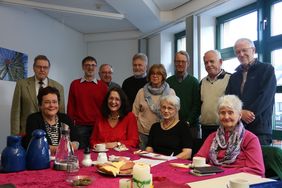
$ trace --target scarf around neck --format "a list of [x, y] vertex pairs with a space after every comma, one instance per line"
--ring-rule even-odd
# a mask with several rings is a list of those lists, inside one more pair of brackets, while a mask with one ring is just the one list
[[[213, 140], [210, 148], [209, 157], [213, 164], [218, 165], [226, 164], [230, 164], [234, 162], [239, 154], [240, 154], [240, 149], [241, 143], [245, 133], [245, 129], [244, 126], [241, 121], [239, 123], [231, 133], [227, 142], [225, 139], [225, 132], [223, 126], [221, 125], [217, 130], [215, 138]], [[226, 149], [225, 155], [223, 159], [219, 160], [217, 159], [218, 153], [221, 149]]]
[[[145, 100], [148, 104], [152, 112], [156, 114], [159, 118], [161, 118], [160, 109], [159, 102], [160, 104], [160, 97], [163, 96], [169, 95], [170, 89], [169, 84], [166, 82], [164, 82], [159, 88], [155, 88], [150, 85], [150, 83], [144, 84], [146, 85], [142, 88], [144, 89], [144, 94]], [[160, 96], [157, 102], [155, 104], [152, 98], [152, 95], [160, 95]]]

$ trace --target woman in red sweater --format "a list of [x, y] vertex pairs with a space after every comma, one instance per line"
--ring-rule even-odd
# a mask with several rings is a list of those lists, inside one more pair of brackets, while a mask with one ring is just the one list
[[263, 176], [265, 171], [261, 147], [258, 139], [256, 135], [245, 129], [241, 119], [242, 103], [238, 97], [234, 95], [225, 95], [220, 98], [218, 104], [218, 111], [219, 121], [220, 125], [217, 131], [210, 134], [207, 138], [202, 146], [196, 155], [197, 156], [205, 157], [208, 163], [215, 165], [231, 168], [235, 168], [242, 172], [247, 172], [258, 175]]
[[108, 92], [103, 102], [102, 107], [102, 114], [103, 118], [99, 120], [95, 126], [90, 139], [90, 143], [92, 147], [99, 143], [105, 143], [107, 148], [121, 147], [119, 146], [124, 145], [127, 147], [137, 147], [139, 143], [137, 124], [136, 118], [134, 114], [130, 110], [129, 104], [126, 96], [122, 89], [117, 87], [112, 87]]

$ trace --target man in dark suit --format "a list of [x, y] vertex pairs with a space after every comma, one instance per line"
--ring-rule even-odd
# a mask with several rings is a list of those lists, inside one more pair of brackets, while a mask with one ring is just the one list
[[62, 85], [57, 82], [53, 80], [48, 78], [48, 74], [50, 69], [50, 62], [46, 56], [42, 55], [38, 55], [34, 60], [33, 68], [34, 72], [34, 76], [30, 77], [26, 79], [18, 80], [16, 84], [12, 103], [11, 114], [11, 135], [24, 135], [26, 128], [26, 120], [29, 114], [39, 111], [37, 99], [37, 95], [40, 88], [42, 87], [44, 88], [48, 86], [56, 87], [59, 90], [61, 98], [60, 107], [60, 112], [65, 112], [64, 95], [64, 90]]

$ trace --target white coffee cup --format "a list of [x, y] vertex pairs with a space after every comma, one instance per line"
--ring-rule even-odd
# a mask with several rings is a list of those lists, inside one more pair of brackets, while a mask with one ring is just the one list
[[102, 143], [100, 144], [96, 144], [94, 147], [95, 150], [98, 151], [105, 151], [106, 149], [106, 145]]
[[105, 153], [98, 153], [97, 162], [98, 163], [104, 163], [108, 161], [107, 154]]
[[229, 181], [229, 188], [249, 188], [249, 184], [248, 180], [242, 179], [233, 179]]
[[202, 167], [206, 165], [206, 158], [202, 157], [193, 157], [192, 164], [194, 167]]

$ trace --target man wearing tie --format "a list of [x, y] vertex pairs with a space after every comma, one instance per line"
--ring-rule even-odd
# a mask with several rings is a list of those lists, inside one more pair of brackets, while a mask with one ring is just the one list
[[50, 69], [50, 62], [46, 56], [42, 55], [37, 55], [39, 56], [35, 57], [33, 66], [34, 76], [30, 77], [26, 79], [18, 80], [16, 84], [12, 103], [11, 114], [11, 135], [24, 135], [26, 128], [26, 120], [28, 115], [35, 112], [39, 111], [37, 100], [37, 95], [40, 88], [44, 88], [48, 86], [56, 87], [59, 90], [61, 99], [60, 104], [60, 112], [65, 112], [64, 95], [64, 90], [62, 85], [57, 82], [53, 80], [48, 78], [48, 74]]

